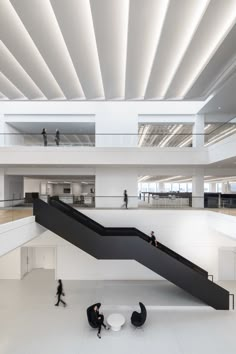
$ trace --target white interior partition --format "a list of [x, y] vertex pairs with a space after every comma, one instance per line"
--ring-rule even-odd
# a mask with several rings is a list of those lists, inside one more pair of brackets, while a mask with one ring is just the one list
[[137, 188], [138, 187], [137, 182], [138, 176], [137, 169], [131, 169], [123, 167], [97, 167], [96, 171], [95, 190], [96, 196], [95, 200], [96, 208], [102, 208], [106, 207], [113, 208], [121, 208], [124, 203], [123, 196], [124, 190], [127, 190], [128, 198], [128, 207], [135, 208], [138, 206]]

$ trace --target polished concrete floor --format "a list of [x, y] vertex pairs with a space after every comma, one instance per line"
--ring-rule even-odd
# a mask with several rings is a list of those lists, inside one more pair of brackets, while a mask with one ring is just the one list
[[[0, 209], [0, 224], [1, 224], [9, 222], [26, 217], [34, 215], [33, 214], [33, 208], [29, 207], [29, 208], [25, 207], [21, 208], [22, 207], [14, 207], [16, 208], [12, 208]], [[222, 209], [206, 209], [204, 210], [217, 212], [229, 215], [236, 216], [236, 209], [229, 209], [226, 208]], [[169, 209], [171, 208], [162, 208], [164, 209], [158, 208], [153, 208], [151, 204], [150, 205], [146, 203], [144, 204], [139, 206], [139, 209], [154, 209], [158, 210]], [[174, 209], [179, 210], [184, 210], [184, 208], [176, 208]], [[185, 208], [186, 209], [191, 210], [191, 208]], [[83, 212], [83, 209], [80, 210]], [[135, 209], [130, 209], [133, 210]]]
[[[148, 293], [154, 291], [154, 284], [150, 282], [146, 296], [142, 288], [142, 282], [137, 282], [133, 285], [126, 282], [94, 282], [64, 281], [64, 288], [68, 307], [54, 307], [56, 283], [52, 271], [35, 270], [28, 275], [21, 281], [13, 280], [0, 280], [0, 354], [75, 354], [107, 353], [116, 354], [120, 353], [151, 354], [157, 353], [166, 354], [235, 354], [236, 350], [235, 338], [236, 328], [236, 311], [215, 311], [206, 307], [205, 309], [196, 305], [195, 309], [181, 306], [177, 310], [177, 306], [160, 309], [149, 309], [147, 321], [143, 329], [135, 330], [130, 323], [130, 318], [135, 302], [145, 295], [145, 302], [149, 300], [149, 305], [160, 303], [160, 298], [168, 298], [169, 305], [178, 303], [173, 300], [181, 294], [172, 295], [173, 287], [163, 286], [159, 294], [149, 296]], [[100, 301], [106, 305], [103, 309], [105, 317], [113, 311], [123, 313], [127, 322], [120, 332], [103, 331], [101, 340], [97, 338], [96, 331], [89, 327], [86, 316], [86, 307], [96, 301]], [[235, 281], [227, 285], [233, 290], [236, 290]], [[183, 303], [194, 304], [187, 296]], [[131, 294], [136, 294], [134, 299], [131, 299]], [[118, 304], [122, 305], [118, 311]]]

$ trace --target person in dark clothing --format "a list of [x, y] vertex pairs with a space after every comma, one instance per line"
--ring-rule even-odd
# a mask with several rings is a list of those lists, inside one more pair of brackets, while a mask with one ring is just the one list
[[61, 296], [65, 296], [65, 294], [63, 288], [62, 282], [59, 278], [58, 283], [57, 292], [56, 294], [58, 298], [58, 300], [56, 304], [55, 305], [55, 306], [59, 306], [60, 301], [64, 306], [65, 308], [67, 305], [61, 298]]
[[60, 133], [58, 129], [56, 129], [55, 138], [56, 145], [59, 146], [60, 140]]
[[151, 234], [149, 244], [150, 242], [153, 246], [158, 247], [158, 243], [155, 236], [154, 231], [151, 231]]
[[101, 338], [101, 328], [102, 326], [106, 329], [108, 330], [110, 328], [104, 324], [104, 317], [102, 313], [99, 313], [99, 309], [101, 305], [102, 304], [98, 303], [93, 308], [90, 314], [91, 322], [92, 322], [97, 325], [98, 329], [98, 331], [97, 335], [100, 340]]
[[127, 190], [124, 190], [124, 200], [123, 198], [124, 204], [123, 203], [122, 207], [126, 207], [127, 210], [128, 208], [128, 197]]
[[42, 133], [43, 137], [44, 146], [47, 146], [47, 132], [45, 128], [43, 128], [41, 135]]

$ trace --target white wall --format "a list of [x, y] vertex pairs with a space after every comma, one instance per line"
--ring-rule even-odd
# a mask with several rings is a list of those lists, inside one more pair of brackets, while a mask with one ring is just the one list
[[6, 146], [11, 145], [24, 145], [24, 138], [23, 134], [22, 134], [16, 129], [9, 125], [10, 124], [5, 123], [4, 128], [4, 133], [6, 134], [4, 137], [4, 142]]
[[24, 178], [24, 194], [27, 193], [37, 192], [40, 193], [40, 185], [41, 181], [40, 179]]
[[[138, 122], [138, 117], [136, 112], [132, 110], [132, 106], [128, 106], [128, 109], [121, 105], [119, 106], [119, 110], [114, 110], [114, 105], [108, 103], [103, 111], [97, 113], [96, 118], [96, 147], [128, 147], [137, 146]], [[101, 134], [108, 134], [106, 135], [99, 135]]]
[[81, 183], [73, 183], [71, 184], [72, 194], [75, 195], [80, 195], [82, 191], [82, 187]]
[[193, 115], [198, 113], [205, 104], [205, 102], [201, 101], [154, 101], [150, 102], [146, 101], [140, 102], [136, 101], [132, 102], [116, 102], [112, 101], [100, 102], [92, 101], [88, 102], [75, 102], [70, 101], [62, 102], [59, 101], [55, 102], [50, 101], [46, 102], [2, 102], [0, 104], [0, 114], [15, 115], [68, 115], [90, 115], [96, 114], [99, 112], [106, 112], [110, 104], [110, 111], [119, 112], [123, 111], [130, 112], [134, 112], [141, 115], [147, 114], [154, 115], [161, 115], [165, 114], [170, 115]]
[[[72, 193], [71, 184], [63, 184], [57, 183], [59, 184], [51, 184], [52, 188], [52, 194], [55, 195], [60, 195], [64, 194], [67, 195], [71, 195]], [[64, 190], [65, 188], [70, 189], [70, 193], [64, 193]]]
[[55, 255], [54, 248], [52, 247], [34, 247], [32, 251], [33, 251], [33, 268], [53, 269], [55, 269]]
[[[2, 184], [0, 185], [0, 189], [2, 189], [2, 195], [4, 200], [10, 200], [0, 204], [0, 206], [11, 207], [18, 204], [22, 203], [22, 200], [19, 200], [20, 199], [24, 198], [23, 181], [23, 177], [21, 176], [14, 176], [4, 175], [4, 177], [2, 180]], [[15, 200], [13, 203], [12, 199], [17, 199], [19, 201]]]
[[28, 269], [28, 248], [26, 247], [22, 247], [20, 248], [21, 254], [20, 253], [21, 261], [21, 278], [23, 278], [26, 273], [27, 275]]
[[21, 279], [21, 250], [22, 249], [18, 248], [14, 250], [3, 256], [0, 256], [0, 279]]
[[126, 188], [129, 197], [128, 207], [137, 207], [138, 202], [137, 191], [137, 183], [138, 175], [136, 169], [131, 169], [123, 167], [98, 167], [96, 170], [95, 193], [96, 197], [96, 208], [107, 207], [113, 207], [120, 208], [124, 202], [123, 199], [123, 193]]
[[219, 280], [236, 280], [235, 265], [236, 267], [236, 255], [234, 249], [227, 249], [224, 248], [219, 250]]
[[35, 237], [39, 236], [41, 234], [45, 231], [45, 228], [35, 222], [35, 217], [31, 216], [0, 225], [0, 256], [1, 256], [24, 244], [28, 242]]
[[4, 178], [4, 199], [18, 199], [23, 198], [23, 177], [21, 176], [11, 176], [5, 175]]

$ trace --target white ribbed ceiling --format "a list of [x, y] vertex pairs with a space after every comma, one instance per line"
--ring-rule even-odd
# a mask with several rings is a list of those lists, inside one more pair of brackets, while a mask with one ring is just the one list
[[236, 56], [236, 0], [89, 0], [0, 0], [0, 100], [8, 99], [13, 100], [204, 100], [211, 95], [216, 93], [235, 72]]

